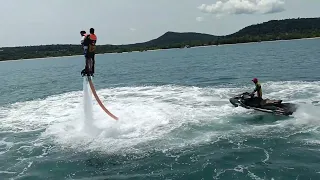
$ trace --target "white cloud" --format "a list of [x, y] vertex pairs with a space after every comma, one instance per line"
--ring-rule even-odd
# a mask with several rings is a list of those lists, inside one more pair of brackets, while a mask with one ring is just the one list
[[215, 4], [209, 5], [203, 4], [198, 7], [201, 11], [218, 15], [235, 14], [264, 14], [275, 13], [284, 11], [284, 4], [285, 4], [283, 0], [228, 0], [224, 2], [218, 0]]
[[130, 31], [136, 31], [136, 29], [134, 28], [130, 28]]
[[205, 19], [202, 17], [198, 17], [197, 16], [196, 21], [201, 22]]

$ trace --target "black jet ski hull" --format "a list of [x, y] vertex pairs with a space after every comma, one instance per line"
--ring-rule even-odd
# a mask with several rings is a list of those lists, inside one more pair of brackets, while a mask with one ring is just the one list
[[288, 103], [282, 103], [282, 100], [273, 100], [274, 103], [268, 104], [266, 104], [262, 106], [255, 102], [256, 100], [255, 98], [250, 96], [249, 93], [246, 92], [239, 95], [237, 95], [229, 99], [230, 103], [234, 105], [236, 107], [240, 106], [245, 108], [247, 109], [251, 109], [263, 112], [275, 114], [279, 115], [283, 115], [288, 116], [293, 114], [297, 109], [298, 108], [296, 104]]

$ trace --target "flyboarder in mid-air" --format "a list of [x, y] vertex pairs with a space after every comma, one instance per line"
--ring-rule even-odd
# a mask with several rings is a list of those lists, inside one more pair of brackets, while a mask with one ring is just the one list
[[84, 76], [93, 76], [94, 74], [95, 56], [96, 45], [97, 37], [94, 32], [94, 28], [90, 28], [90, 34], [85, 34], [85, 31], [81, 31], [80, 33], [82, 37], [84, 37], [81, 41], [81, 43], [83, 47], [85, 59], [86, 59], [86, 63], [85, 68], [81, 71], [81, 75]]
[[87, 81], [89, 84], [92, 92], [95, 98], [102, 109], [111, 117], [116, 120], [118, 120], [118, 118], [109, 111], [106, 108], [102, 103], [97, 94], [92, 81], [92, 77], [94, 73], [95, 56], [96, 44], [97, 38], [95, 34], [94, 33], [94, 29], [92, 28], [90, 28], [90, 34], [86, 34], [86, 32], [84, 31], [80, 31], [81, 37], [81, 44], [84, 52], [85, 60], [86, 58], [85, 68], [81, 71], [81, 75], [83, 76], [87, 76]]

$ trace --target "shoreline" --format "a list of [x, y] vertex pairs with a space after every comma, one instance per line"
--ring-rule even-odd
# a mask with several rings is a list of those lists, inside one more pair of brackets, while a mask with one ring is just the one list
[[[311, 38], [305, 38], [281, 40], [282, 39], [276, 40], [271, 40], [256, 42], [235, 43], [231, 44], [225, 44], [213, 45], [195, 46], [187, 48], [174, 48], [162, 49], [158, 49], [139, 51], [135, 51], [116, 53], [118, 52], [105, 53], [101, 53], [95, 55], [115, 54], [131, 53], [135, 53], [139, 52], [141, 53], [146, 52], [161, 51], [166, 50], [183, 49], [202, 48], [206, 47], [219, 46], [237, 45], [250, 44], [256, 43], [260, 43], [281, 42], [286, 41], [305, 40], [309, 40], [320, 39], [320, 37], [315, 37]], [[4, 60], [0, 61], [1, 64], [1, 62], [20, 61], [25, 61], [36, 60], [56, 58], [75, 57], [82, 56], [84, 55], [71, 55], [67, 56], [53, 56], [37, 58], [18, 59], [12, 59]]]
[[19, 59], [14, 60], [16, 59], [6, 60], [4, 60], [0, 61], [1, 64], [1, 62], [20, 61], [27, 61], [38, 60], [42, 60], [52, 58], [60, 58], [71, 57], [84, 56], [82, 55], [72, 55], [68, 56], [55, 56], [49, 57], [51, 56], [47, 57], [35, 58]]
[[203, 46], [199, 46], [189, 47], [192, 48], [200, 48], [204, 47], [217, 46], [222, 46], [237, 45], [242, 44], [240, 45], [247, 44], [262, 43], [266, 43], [264, 42], [268, 43], [288, 41], [303, 40], [307, 40], [320, 39], [320, 37], [314, 37], [312, 38], [302, 38], [296, 39], [280, 40], [272, 40], [257, 42], [249, 42], [241, 43], [227, 44], [211, 45]]

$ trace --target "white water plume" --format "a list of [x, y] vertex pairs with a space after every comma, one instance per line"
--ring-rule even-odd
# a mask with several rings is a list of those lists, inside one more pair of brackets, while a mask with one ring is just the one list
[[94, 125], [93, 109], [92, 104], [93, 104], [92, 99], [92, 92], [89, 86], [88, 80], [85, 76], [83, 79], [83, 118], [83, 127], [82, 129], [85, 133], [90, 134], [97, 135], [99, 132], [97, 128]]
[[[121, 87], [100, 90], [96, 91], [101, 100], [110, 111], [119, 117], [120, 121], [115, 121], [106, 114], [92, 97], [88, 84], [84, 81], [84, 91], [67, 93], [35, 101], [16, 103], [8, 107], [0, 107], [0, 129], [4, 131], [32, 131], [40, 129], [45, 129], [40, 138], [43, 142], [49, 140], [61, 147], [71, 148], [78, 151], [95, 150], [109, 153], [136, 152], [148, 150], [148, 148], [164, 150], [202, 143], [213, 142], [223, 135], [228, 137], [246, 135], [268, 135], [270, 130], [274, 133], [282, 131], [283, 127], [292, 126], [296, 127], [305, 126], [305, 121], [311, 122], [315, 126], [320, 126], [313, 111], [317, 112], [319, 107], [315, 106], [313, 110], [300, 112], [300, 110], [290, 119], [273, 123], [257, 125], [253, 123], [245, 124], [248, 118], [255, 119], [255, 112], [240, 107], [236, 108], [229, 103], [228, 98], [241, 92], [251, 90], [252, 86], [236, 88], [222, 87], [210, 87], [202, 88], [196, 87], [174, 86]], [[317, 99], [320, 91], [319, 82], [268, 82], [262, 84], [264, 92], [264, 97], [273, 98], [281, 98], [286, 101], [307, 101]], [[308, 94], [313, 91], [312, 97]]]

